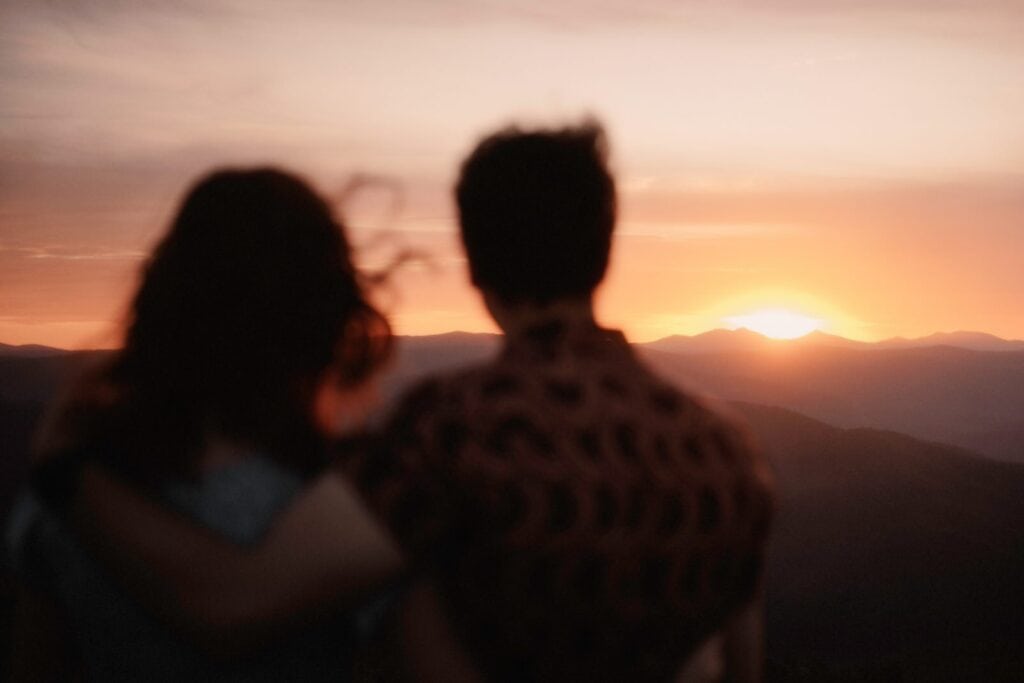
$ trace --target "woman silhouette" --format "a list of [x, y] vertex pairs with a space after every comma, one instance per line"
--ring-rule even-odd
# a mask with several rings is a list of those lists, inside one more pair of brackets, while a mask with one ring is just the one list
[[[341, 478], [328, 473], [328, 440], [339, 423], [359, 421], [366, 386], [390, 353], [391, 337], [387, 322], [365, 299], [343, 230], [327, 205], [303, 180], [277, 169], [221, 170], [201, 179], [188, 193], [170, 229], [149, 258], [132, 303], [123, 347], [103, 366], [79, 382], [55, 412], [34, 469], [32, 492], [20, 502], [10, 533], [12, 554], [24, 580], [16, 628], [15, 677], [38, 679], [70, 668], [96, 680], [336, 680], [349, 672], [357, 628], [350, 607], [398, 570], [399, 553]], [[149, 616], [144, 603], [174, 604], [175, 587], [148, 576], [146, 562], [122, 556], [120, 565], [135, 569], [129, 592], [92, 555], [103, 554], [102, 520], [81, 505], [78, 492], [92, 480], [178, 515], [182, 528], [199, 528], [241, 549], [271, 544], [295, 546], [297, 552], [277, 553], [274, 567], [246, 564], [286, 606], [301, 602], [310, 585], [336, 598], [314, 623], [289, 625], [288, 633], [257, 651], [231, 657], [230, 635], [250, 638], [244, 604], [227, 613], [215, 594], [183, 607], [180, 626], [194, 624], [207, 603], [217, 614], [216, 642], [180, 638], [181, 630]], [[217, 565], [192, 567], [216, 586]], [[166, 538], [153, 538], [160, 552], [183, 553]], [[238, 628], [225, 629], [226, 613]], [[122, 503], [117, 514], [131, 514]]]

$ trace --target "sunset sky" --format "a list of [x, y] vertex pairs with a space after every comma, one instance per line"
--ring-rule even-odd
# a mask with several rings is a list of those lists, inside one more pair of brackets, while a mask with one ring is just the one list
[[506, 123], [557, 124], [597, 115], [609, 130], [622, 207], [611, 275], [598, 296], [601, 319], [638, 341], [717, 328], [758, 309], [782, 309], [812, 317], [831, 333], [867, 340], [967, 329], [1024, 339], [1024, 0], [607, 0], [599, 2], [421, 0], [324, 2], [4, 0], [0, 5], [0, 342], [82, 347], [115, 345], [121, 316], [144, 254], [164, 229], [186, 184], [214, 166], [275, 162], [305, 173], [324, 192], [337, 197], [352, 177], [369, 178], [366, 189], [341, 205], [366, 266], [378, 266], [404, 246], [424, 249], [432, 259], [406, 267], [380, 296], [402, 334], [493, 330], [468, 282], [458, 246], [450, 188], [459, 162], [480, 135]]

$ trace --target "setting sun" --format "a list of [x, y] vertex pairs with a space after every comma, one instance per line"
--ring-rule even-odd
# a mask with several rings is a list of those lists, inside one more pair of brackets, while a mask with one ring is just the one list
[[777, 308], [763, 309], [740, 315], [726, 317], [722, 320], [734, 328], [746, 328], [771, 338], [778, 339], [793, 339], [803, 336], [821, 328], [823, 324], [823, 320], [785, 309]]

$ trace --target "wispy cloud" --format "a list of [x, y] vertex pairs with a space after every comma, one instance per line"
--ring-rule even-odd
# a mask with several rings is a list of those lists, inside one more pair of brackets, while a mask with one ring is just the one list
[[146, 257], [146, 252], [138, 250], [131, 250], [103, 247], [84, 247], [49, 245], [25, 245], [13, 246], [0, 243], [0, 253], [7, 253], [18, 257], [35, 260], [80, 261], [139, 261]]
[[653, 222], [631, 221], [627, 219], [623, 221], [618, 230], [619, 235], [633, 237], [651, 237], [680, 240], [711, 240], [737, 238], [748, 238], [793, 233], [797, 231], [796, 226], [766, 223], [691, 223], [676, 221]]

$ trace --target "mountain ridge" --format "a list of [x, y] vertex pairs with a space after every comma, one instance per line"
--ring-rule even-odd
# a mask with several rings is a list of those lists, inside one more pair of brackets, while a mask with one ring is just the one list
[[[987, 352], [944, 345], [865, 350], [856, 345], [781, 342], [764, 338], [748, 331], [738, 336], [726, 330], [709, 336], [713, 340], [722, 338], [754, 340], [756, 347], [722, 352], [680, 353], [647, 344], [633, 346], [641, 357], [667, 379], [694, 390], [724, 399], [785, 407], [835, 426], [886, 429], [901, 432], [922, 440], [954, 444], [1000, 460], [1024, 462], [1024, 351]], [[395, 358], [381, 380], [382, 395], [395, 398], [403, 385], [425, 374], [446, 371], [462, 364], [486, 362], [500, 349], [500, 335], [461, 332], [422, 337], [398, 337]], [[0, 354], [0, 400], [39, 401], [52, 394], [59, 381], [102, 359], [107, 352], [69, 352], [43, 356], [27, 357]]]
[[[1024, 581], [1024, 558], [1019, 551], [1024, 518], [1024, 465], [1000, 462], [953, 445], [922, 440], [896, 430], [836, 426], [785, 407], [730, 400], [726, 405], [749, 425], [775, 473], [779, 502], [766, 568], [766, 633], [769, 670], [805, 673], [765, 680], [829, 681], [901, 680], [906, 681], [1018, 680], [999, 671], [1015, 671], [1021, 663], [1016, 635], [1024, 631]], [[0, 396], [0, 443], [5, 443], [0, 464], [0, 517], [26, 473], [32, 430], [59, 386], [103, 354], [72, 353], [48, 358], [0, 358], [0, 395], [15, 387], [14, 379], [26, 384], [19, 396]], [[916, 363], [940, 362], [932, 373], [957, 380], [956, 369], [965, 361], [1006, 363], [1016, 355], [989, 354], [948, 347], [926, 349], [895, 349], [884, 355], [834, 348], [781, 356], [776, 370], [802, 354], [811, 373], [833, 370], [832, 362], [854, 363], [835, 380], [857, 392], [873, 372], [884, 381], [901, 379], [892, 368], [864, 371], [888, 359], [910, 359]], [[445, 335], [401, 340], [391, 383], [397, 393], [425, 375], [484, 360], [497, 349], [498, 335]], [[741, 353], [692, 356], [643, 350], [644, 359], [668, 363], [665, 379], [744, 369], [735, 362], [766, 354]], [[765, 396], [777, 398], [779, 390], [769, 386]], [[763, 376], [765, 365], [751, 367]], [[878, 671], [894, 674], [878, 679]]]
[[70, 352], [69, 350], [38, 344], [10, 345], [10, 344], [0, 343], [0, 355], [23, 357], [31, 357], [50, 356]]
[[985, 352], [1024, 351], [1024, 340], [1005, 339], [989, 333], [970, 331], [938, 332], [915, 338], [895, 337], [874, 342], [855, 340], [817, 330], [803, 336], [792, 339], [775, 339], [742, 327], [734, 330], [721, 328], [693, 335], [672, 335], [640, 344], [648, 348], [679, 353], [705, 353], [794, 348], [806, 346], [830, 346], [870, 351], [894, 349], [945, 346]]
[[[961, 330], [949, 332], [936, 332], [916, 338], [893, 337], [873, 342], [851, 339], [819, 330], [791, 339], [779, 339], [771, 338], [745, 327], [733, 329], [718, 328], [691, 335], [671, 335], [654, 340], [633, 343], [639, 346], [674, 352], [717, 352], [735, 350], [757, 350], [771, 348], [789, 348], [803, 346], [826, 346], [870, 350], [943, 346], [981, 351], [1024, 351], [1024, 340], [1006, 339], [987, 332]], [[500, 339], [501, 333], [454, 330], [446, 332], [421, 335], [395, 335], [401, 340], [435, 341], [439, 343], [482, 341], [494, 341]], [[37, 344], [12, 345], [0, 342], [0, 356], [35, 357], [89, 351], [109, 351], [113, 349], [69, 349]]]

